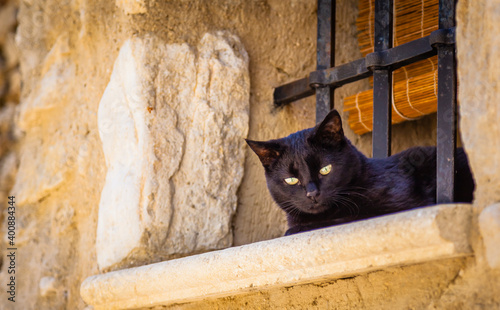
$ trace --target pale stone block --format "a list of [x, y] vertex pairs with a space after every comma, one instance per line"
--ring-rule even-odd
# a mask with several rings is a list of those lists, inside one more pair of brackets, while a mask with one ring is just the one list
[[157, 48], [145, 40], [134, 39], [124, 42], [114, 66], [112, 75], [99, 104], [98, 119], [98, 126], [107, 168], [106, 180], [101, 195], [99, 207], [96, 246], [98, 264], [100, 268], [105, 268], [119, 262], [137, 248], [141, 247], [141, 238], [149, 222], [149, 216], [142, 207], [147, 205], [151, 192], [151, 176], [153, 176], [152, 162], [154, 158], [153, 147], [148, 126], [151, 117], [147, 111], [151, 98], [150, 93], [153, 89], [152, 77], [146, 68], [148, 48]]
[[489, 206], [482, 211], [479, 217], [479, 227], [480, 231], [483, 241], [485, 251], [486, 259], [488, 263], [491, 268], [500, 268], [500, 204], [495, 204], [490, 206]]
[[236, 192], [244, 173], [244, 139], [248, 132], [249, 94], [248, 57], [237, 37], [223, 32], [212, 34], [205, 34], [198, 47], [197, 73], [194, 94], [189, 107], [183, 109], [184, 118], [191, 120], [192, 124], [184, 130], [186, 138], [185, 146], [186, 151], [178, 171], [173, 178], [175, 193], [173, 200], [175, 208], [170, 231], [171, 239], [167, 241], [167, 250], [172, 253], [187, 253], [228, 247], [232, 245], [231, 219], [237, 207]]
[[100, 103], [98, 120], [99, 130], [108, 169], [106, 180], [101, 196], [96, 244], [99, 267], [106, 268], [145, 251], [164, 255], [185, 254], [228, 247], [232, 243], [231, 220], [237, 205], [236, 192], [243, 176], [244, 140], [248, 132], [249, 79], [247, 55], [238, 38], [225, 32], [205, 35], [197, 48], [198, 54], [186, 44], [163, 44], [153, 37], [134, 38], [124, 44], [115, 63], [112, 76]]
[[471, 249], [468, 243], [468, 236], [471, 217], [471, 205], [443, 205], [424, 208], [350, 224], [337, 226], [276, 239], [134, 268], [89, 277], [81, 285], [81, 295], [85, 302], [99, 309], [131, 309], [187, 302], [216, 297], [232, 296], [254, 290], [269, 289], [275, 287], [289, 287], [304, 283], [327, 281], [389, 267], [421, 263], [429, 261], [471, 255]]

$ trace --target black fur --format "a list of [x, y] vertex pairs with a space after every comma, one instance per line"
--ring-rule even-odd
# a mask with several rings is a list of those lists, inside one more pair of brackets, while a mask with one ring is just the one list
[[[418, 207], [436, 204], [436, 147], [414, 147], [384, 159], [370, 159], [359, 152], [343, 134], [340, 116], [334, 109], [324, 121], [315, 127], [303, 130], [284, 138], [263, 142], [247, 140], [248, 144], [259, 157], [264, 167], [268, 188], [274, 200], [286, 212], [289, 228], [285, 235], [377, 216]], [[465, 152], [459, 147], [456, 158], [456, 178], [455, 202], [471, 202], [473, 198], [474, 184]], [[320, 175], [319, 170], [329, 164], [333, 165], [329, 175]], [[290, 177], [300, 179], [297, 185], [289, 185], [283, 180]]]

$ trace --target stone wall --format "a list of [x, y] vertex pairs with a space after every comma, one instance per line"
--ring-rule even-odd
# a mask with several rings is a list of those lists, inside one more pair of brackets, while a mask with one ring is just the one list
[[[15, 42], [15, 32], [18, 24], [16, 16], [19, 4], [15, 1], [4, 1], [0, 3], [0, 200], [6, 201], [13, 183], [17, 167], [17, 158], [15, 150], [16, 133], [14, 123], [14, 117], [18, 103], [19, 105], [21, 78], [19, 68], [19, 52]], [[0, 218], [3, 218], [3, 212]]]
[[459, 9], [457, 13], [457, 44], [458, 78], [460, 85], [458, 96], [460, 104], [461, 125], [464, 129], [463, 136], [464, 145], [469, 152], [469, 158], [476, 184], [474, 207], [478, 218], [472, 237], [476, 240], [476, 250], [478, 254], [478, 262], [496, 269], [500, 268], [500, 250], [498, 246], [500, 239], [500, 129], [498, 122], [500, 115], [500, 106], [498, 102], [498, 97], [500, 93], [500, 62], [496, 57], [500, 44], [500, 37], [494, 30], [500, 26], [500, 1], [494, 0], [479, 2], [466, 0], [460, 2]]
[[[8, 194], [17, 197], [16, 236], [18, 274], [16, 307], [20, 309], [85, 309], [78, 290], [82, 281], [93, 274], [282, 236], [286, 226], [283, 214], [268, 195], [260, 161], [244, 147], [243, 138], [262, 140], [284, 136], [314, 124], [314, 98], [303, 99], [277, 111], [272, 107], [272, 88], [301, 77], [315, 69], [316, 0], [202, 1], [55, 1], [0, 1], [0, 194], [3, 222], [1, 232], [6, 235], [5, 208]], [[477, 218], [470, 236], [477, 256], [381, 271], [323, 284], [265, 291], [237, 298], [172, 307], [184, 309], [229, 307], [266, 308], [340, 307], [381, 308], [391, 305], [420, 308], [489, 308], [498, 306], [498, 254], [495, 250], [500, 223], [499, 190], [500, 134], [496, 125], [499, 118], [496, 51], [500, 43], [495, 31], [498, 27], [498, 1], [459, 1], [458, 24], [459, 98], [463, 138], [478, 185], [474, 207]], [[337, 65], [360, 57], [356, 37], [357, 1], [339, 1], [337, 11]], [[414, 144], [431, 145], [436, 140], [435, 115], [393, 127], [393, 150], [397, 152]], [[342, 98], [369, 87], [367, 80], [342, 87], [335, 95], [336, 108], [342, 109]], [[346, 135], [368, 156], [371, 149], [371, 135], [356, 136], [345, 126]], [[0, 270], [0, 283], [7, 283], [7, 266], [4, 261]], [[4, 289], [0, 294], [0, 305], [4, 306], [7, 296]], [[5, 239], [0, 240], [5, 260]]]
[[[2, 248], [0, 260], [1, 267], [0, 278], [9, 284], [8, 277], [5, 276], [10, 265], [10, 259], [6, 255], [10, 253], [4, 251], [8, 246], [7, 232], [5, 224], [8, 220], [7, 208], [8, 204], [8, 197], [14, 181], [17, 170], [18, 160], [16, 141], [18, 137], [18, 133], [16, 129], [14, 119], [20, 98], [21, 77], [19, 67], [19, 52], [15, 40], [15, 34], [18, 23], [16, 16], [19, 5], [17, 1], [0, 1], [0, 200], [3, 202], [0, 206], [0, 230], [3, 236], [0, 240], [0, 247]], [[3, 299], [0, 303], [0, 305], [7, 303], [7, 295], [3, 295]]]
[[244, 140], [248, 132], [249, 89], [248, 56], [239, 39], [227, 32], [206, 33], [195, 49], [186, 44], [164, 44], [155, 36], [134, 37], [123, 44], [114, 65], [113, 72], [99, 104], [98, 115], [98, 128], [107, 167], [106, 180], [100, 196], [97, 232], [97, 257], [99, 268], [104, 269], [121, 262], [124, 258], [142, 260], [152, 256], [157, 259], [228, 247], [232, 245], [231, 219], [237, 207], [236, 192], [243, 176]]

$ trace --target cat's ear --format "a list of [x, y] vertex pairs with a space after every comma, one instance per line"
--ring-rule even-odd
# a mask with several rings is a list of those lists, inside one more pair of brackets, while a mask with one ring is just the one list
[[258, 156], [264, 167], [266, 167], [270, 165], [280, 156], [281, 152], [281, 146], [277, 143], [269, 141], [264, 142], [260, 141], [254, 141], [245, 139], [247, 143], [250, 147]]
[[332, 110], [325, 118], [316, 128], [313, 134], [312, 139], [317, 142], [330, 144], [339, 142], [344, 139], [344, 133], [342, 127], [342, 121], [340, 115], [337, 110]]

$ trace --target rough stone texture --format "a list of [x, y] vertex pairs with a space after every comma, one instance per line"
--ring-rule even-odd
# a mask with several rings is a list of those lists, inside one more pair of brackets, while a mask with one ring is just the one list
[[[20, 106], [17, 124], [20, 130], [27, 133], [27, 139], [33, 139], [21, 154], [19, 170], [12, 192], [16, 193], [17, 203], [22, 205], [35, 203], [49, 195], [51, 191], [55, 190], [68, 180], [67, 174], [75, 159], [67, 152], [68, 140], [72, 139], [53, 124], [52, 128], [43, 123], [59, 111], [64, 110], [64, 106], [75, 86], [67, 81], [75, 79], [76, 64], [70, 58], [68, 37], [60, 36], [42, 63], [42, 77], [37, 85]], [[44, 134], [52, 134], [50, 147], [43, 147]]]
[[[19, 102], [20, 83], [19, 70], [19, 52], [15, 43], [15, 33], [17, 26], [16, 14], [19, 5], [17, 1], [0, 1], [0, 197], [1, 201], [7, 201], [7, 197], [12, 186], [17, 169], [18, 154], [15, 152], [14, 147], [17, 136], [14, 121], [16, 111], [16, 107]], [[0, 206], [0, 210], [3, 210], [4, 206]], [[3, 211], [0, 218], [3, 218]]]
[[44, 277], [40, 280], [39, 287], [40, 294], [42, 297], [46, 297], [57, 292], [56, 285], [57, 287], [57, 280], [53, 277]]
[[147, 9], [146, 10], [146, 5], [144, 0], [116, 0], [116, 5], [122, 9], [126, 14], [135, 14], [146, 13]]
[[[154, 178], [153, 168], [154, 156], [149, 125], [152, 117], [147, 108], [155, 101], [150, 95], [154, 90], [154, 77], [151, 73], [157, 70], [157, 64], [163, 55], [163, 47], [156, 44], [147, 44], [153, 40], [135, 38], [125, 42], [121, 48], [108, 85], [99, 104], [98, 117], [98, 126], [107, 168], [106, 180], [101, 195], [98, 218], [96, 246], [98, 266], [103, 269], [120, 262], [136, 248], [140, 248], [142, 236], [151, 222], [146, 210], [152, 194], [151, 184]], [[149, 51], [158, 51], [150, 54]]]
[[192, 50], [187, 44], [164, 44], [154, 37], [136, 38], [125, 42], [115, 63], [113, 73], [99, 105], [98, 125], [108, 170], [100, 201], [97, 237], [97, 255], [99, 267], [103, 269], [120, 262], [125, 258], [136, 259], [132, 252], [148, 253], [161, 251], [160, 255], [178, 255], [229, 247], [232, 243], [231, 219], [236, 209], [236, 192], [243, 176], [244, 140], [248, 132], [249, 79], [248, 74], [248, 56], [238, 38], [225, 31], [203, 36], [196, 50]]
[[[105, 175], [105, 163], [97, 129], [97, 112], [98, 104], [109, 78], [118, 47], [122, 43], [115, 19], [106, 17], [114, 14], [114, 4], [98, 4], [52, 1], [41, 3], [34, 1], [21, 1], [18, 13], [19, 25], [15, 36], [18, 52], [22, 84], [21, 103], [14, 111], [15, 127], [8, 134], [19, 138], [19, 142], [10, 149], [20, 156], [7, 156], [9, 162], [2, 163], [2, 174], [13, 181], [5, 185], [7, 193], [17, 197], [15, 244], [17, 248], [16, 264], [18, 268], [16, 288], [18, 297], [15, 304], [8, 303], [5, 290], [0, 291], [0, 297], [3, 309], [80, 309], [85, 307], [78, 294], [79, 283], [85, 274], [98, 272], [96, 261], [95, 246], [97, 215], [97, 209]], [[2, 264], [0, 280], [5, 281], [10, 276], [7, 272], [7, 265]], [[3, 221], [1, 231], [3, 236], [7, 225]], [[92, 11], [102, 14], [97, 16]]]
[[425, 208], [395, 215], [310, 232], [293, 236], [253, 244], [130, 269], [113, 272], [88, 278], [82, 285], [81, 294], [85, 301], [97, 309], [133, 309], [154, 305], [168, 305], [207, 298], [233, 296], [253, 290], [268, 289], [274, 287], [292, 286], [322, 280], [329, 280], [389, 267], [420, 263], [427, 261], [467, 255], [472, 252], [467, 240], [471, 211], [468, 205], [445, 205], [432, 208]]
[[[223, 32], [203, 36], [198, 47], [197, 77], [188, 76], [181, 80], [192, 80], [190, 84], [183, 86], [190, 90], [194, 89], [194, 96], [187, 101], [172, 102], [171, 109], [177, 108], [179, 118], [177, 128], [185, 134], [185, 145], [179, 144], [173, 149], [185, 148], [185, 154], [173, 179], [175, 194], [172, 201], [174, 211], [165, 250], [172, 254], [184, 254], [228, 247], [232, 245], [231, 220], [237, 206], [236, 192], [243, 177], [244, 148], [246, 144], [243, 138], [247, 136], [248, 131], [249, 95], [248, 56], [238, 38]], [[183, 85], [171, 89], [164, 95], [175, 95]], [[162, 177], [160, 182], [166, 181]]]
[[[500, 287], [498, 277], [499, 263], [498, 241], [500, 233], [498, 210], [498, 203], [500, 199], [500, 127], [498, 121], [500, 117], [500, 107], [497, 102], [500, 95], [499, 81], [500, 63], [497, 56], [500, 45], [500, 37], [495, 29], [500, 28], [500, 12], [498, 8], [500, 4], [499, 0], [477, 1], [464, 0], [458, 2], [457, 13], [457, 45], [458, 79], [460, 86], [458, 90], [459, 107], [461, 116], [460, 122], [463, 129], [463, 143], [468, 152], [469, 160], [475, 180], [476, 188], [474, 195], [474, 211], [478, 217], [474, 225], [471, 238], [476, 255], [477, 266], [473, 269], [476, 275], [481, 274], [486, 281], [495, 281], [496, 287]], [[484, 290], [477, 294], [482, 301], [491, 293]]]
[[[500, 107], [498, 103], [500, 88], [499, 80], [500, 64], [497, 57], [500, 44], [500, 37], [496, 30], [500, 25], [500, 12], [498, 8], [500, 1], [496, 0], [480, 1], [463, 0], [458, 2], [457, 19], [457, 51], [459, 91], [458, 96], [462, 127], [468, 129], [463, 131], [463, 139], [464, 145], [467, 149], [477, 187], [475, 193], [475, 205], [481, 209], [500, 200], [500, 125], [498, 121], [500, 117]], [[477, 44], [480, 37], [481, 44]]]
[[479, 217], [479, 227], [480, 231], [483, 241], [485, 250], [485, 254], [488, 265], [492, 268], [500, 268], [500, 249], [498, 245], [500, 244], [500, 204], [496, 204], [489, 206], [482, 211]]

